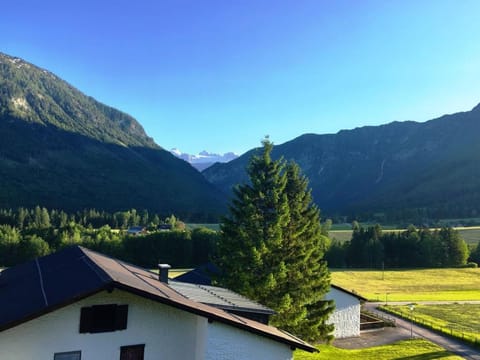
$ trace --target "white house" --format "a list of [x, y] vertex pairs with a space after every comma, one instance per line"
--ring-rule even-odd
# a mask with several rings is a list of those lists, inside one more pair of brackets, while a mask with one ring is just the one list
[[325, 295], [325, 299], [330, 300], [334, 300], [335, 304], [335, 310], [327, 322], [335, 325], [334, 334], [334, 338], [344, 338], [358, 336], [360, 335], [360, 317], [361, 303], [368, 300], [359, 295], [332, 284], [329, 292]]
[[292, 360], [293, 349], [297, 348], [313, 352], [315, 348], [299, 339], [275, 328], [189, 299], [159, 279], [157, 274], [83, 248], [76, 246], [3, 271], [0, 276], [0, 360], [96, 360], [179, 359], [183, 360], [258, 359]]

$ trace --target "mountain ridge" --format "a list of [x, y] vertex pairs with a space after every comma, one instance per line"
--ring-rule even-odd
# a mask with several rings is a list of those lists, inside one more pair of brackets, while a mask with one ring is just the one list
[[16, 57], [0, 54], [0, 132], [3, 138], [0, 144], [0, 208], [38, 205], [71, 211], [92, 208], [113, 211], [132, 208], [151, 210], [169, 215], [173, 213], [180, 216], [215, 217], [224, 212], [225, 205], [222, 194], [193, 168], [161, 148], [145, 132], [142, 126], [131, 116], [99, 102], [84, 94], [68, 83], [47, 71]]
[[[285, 143], [274, 146], [272, 157], [296, 161], [310, 180], [313, 196], [318, 205], [329, 214], [344, 214], [386, 212], [391, 217], [401, 217], [400, 213], [411, 212], [413, 217], [445, 216], [454, 214], [476, 216], [480, 211], [474, 199], [480, 200], [480, 170], [477, 165], [480, 161], [480, 145], [477, 138], [480, 131], [480, 105], [471, 110], [442, 116], [422, 123], [412, 121], [396, 122], [378, 126], [365, 126], [350, 130], [342, 130], [335, 134], [305, 134]], [[259, 150], [254, 149], [228, 164], [217, 164], [202, 172], [206, 178], [228, 194], [233, 184], [247, 180], [244, 170], [250, 156]], [[461, 208], [454, 210], [451, 206]]]

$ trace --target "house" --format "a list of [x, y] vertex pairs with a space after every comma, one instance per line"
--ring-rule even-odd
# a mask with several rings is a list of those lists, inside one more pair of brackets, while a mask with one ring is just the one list
[[361, 303], [367, 301], [367, 299], [359, 295], [332, 284], [329, 292], [324, 296], [328, 300], [334, 300], [335, 304], [335, 310], [327, 322], [334, 325], [334, 338], [341, 338], [360, 336], [360, 317]]
[[[360, 336], [360, 315], [361, 303], [368, 300], [359, 295], [332, 284], [329, 292], [325, 295], [325, 299], [335, 301], [335, 310], [327, 322], [331, 324], [333, 323], [335, 327], [334, 334], [334, 338], [342, 338]], [[218, 274], [220, 270], [212, 264], [206, 264], [197, 268], [178, 276], [173, 280], [196, 284], [200, 287], [205, 287], [211, 284], [211, 279], [210, 274]], [[258, 322], [266, 319], [268, 324], [268, 318], [272, 313], [261, 317], [257, 317]], [[251, 313], [255, 313], [255, 307], [252, 305]], [[262, 316], [262, 314], [257, 315]]]
[[172, 225], [170, 224], [159, 224], [157, 227], [158, 230], [163, 231], [168, 231], [172, 230]]
[[127, 234], [130, 235], [134, 235], [134, 236], [142, 234], [146, 234], [146, 228], [142, 226], [132, 226], [127, 230]]
[[291, 359], [293, 349], [301, 349], [312, 352], [317, 350], [307, 343], [287, 333], [272, 327], [196, 301], [183, 295], [152, 272], [78, 246], [72, 246], [53, 254], [7, 269], [0, 273], [0, 359], [28, 360], [33, 359], [71, 360], [110, 359], [130, 360], [177, 359], [188, 360], [239, 359]]

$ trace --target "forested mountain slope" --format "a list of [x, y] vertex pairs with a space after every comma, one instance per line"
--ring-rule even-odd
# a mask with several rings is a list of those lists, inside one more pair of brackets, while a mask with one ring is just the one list
[[204, 217], [217, 215], [224, 211], [224, 200], [218, 190], [189, 165], [158, 146], [145, 133], [142, 127], [133, 117], [100, 103], [85, 95], [51, 73], [19, 59], [0, 53], [0, 208], [38, 205], [70, 211], [86, 208], [95, 208], [113, 211], [131, 208], [144, 209], [187, 216], [200, 213]]
[[[411, 122], [395, 122], [380, 126], [369, 126], [326, 135], [307, 134], [275, 147], [273, 151], [273, 158], [283, 156], [286, 160], [294, 159], [309, 178], [315, 202], [328, 214], [360, 214], [386, 216], [390, 219], [412, 219], [454, 217], [475, 217], [480, 215], [480, 105], [470, 111], [448, 115], [423, 123]], [[217, 164], [203, 172], [205, 178], [228, 193], [233, 185], [246, 180], [245, 167], [254, 150], [227, 164]]]

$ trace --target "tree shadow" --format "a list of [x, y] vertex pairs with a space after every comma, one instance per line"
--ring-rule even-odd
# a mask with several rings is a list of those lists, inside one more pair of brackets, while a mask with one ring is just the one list
[[453, 354], [445, 350], [443, 351], [438, 351], [422, 354], [410, 356], [400, 357], [393, 359], [396, 360], [426, 360], [441, 359], [445, 357], [449, 357]]

